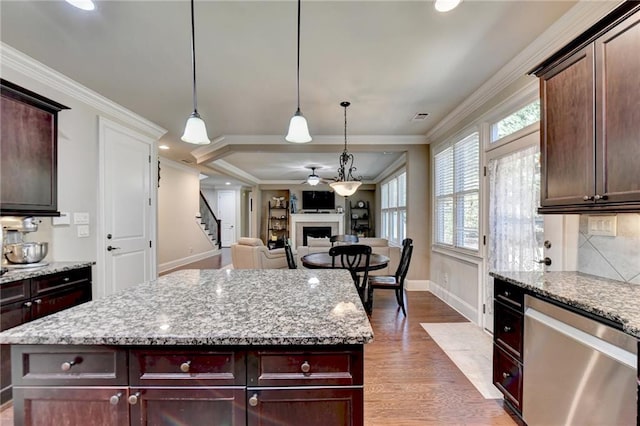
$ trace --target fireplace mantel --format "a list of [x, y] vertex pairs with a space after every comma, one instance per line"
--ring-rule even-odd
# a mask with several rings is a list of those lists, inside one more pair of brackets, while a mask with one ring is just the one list
[[321, 223], [324, 226], [330, 226], [336, 230], [335, 234], [344, 234], [344, 214], [340, 213], [316, 213], [311, 214], [290, 214], [290, 235], [291, 243], [294, 249], [299, 245], [302, 245], [302, 229], [305, 225], [312, 226], [319, 226]]

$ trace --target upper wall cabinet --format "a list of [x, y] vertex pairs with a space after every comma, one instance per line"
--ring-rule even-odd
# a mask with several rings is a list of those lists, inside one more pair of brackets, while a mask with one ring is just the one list
[[57, 208], [57, 113], [67, 107], [0, 78], [1, 100], [1, 113], [2, 121], [0, 143], [0, 215], [20, 215], [53, 216], [59, 215]]
[[541, 124], [541, 213], [573, 213], [607, 211], [640, 211], [640, 53], [640, 2], [626, 2], [605, 18], [533, 71], [540, 79], [540, 92], [542, 109]]

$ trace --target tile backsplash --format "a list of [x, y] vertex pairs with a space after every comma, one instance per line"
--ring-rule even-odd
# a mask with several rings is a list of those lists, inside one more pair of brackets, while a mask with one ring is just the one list
[[617, 233], [615, 237], [588, 235], [588, 229], [587, 224], [589, 215], [581, 215], [580, 219], [578, 249], [578, 271], [607, 278], [628, 282], [640, 285], [640, 213], [617, 214]]

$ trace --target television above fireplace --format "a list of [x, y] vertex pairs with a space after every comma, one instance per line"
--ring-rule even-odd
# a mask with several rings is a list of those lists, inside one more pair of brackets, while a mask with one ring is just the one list
[[331, 210], [335, 209], [335, 196], [334, 192], [330, 191], [302, 191], [302, 209], [307, 210]]

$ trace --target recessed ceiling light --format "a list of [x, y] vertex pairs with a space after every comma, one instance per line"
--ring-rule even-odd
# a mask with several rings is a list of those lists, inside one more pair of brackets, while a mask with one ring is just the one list
[[65, 0], [69, 3], [77, 8], [87, 11], [95, 10], [95, 6], [92, 0]]
[[166, 150], [170, 149], [169, 146], [165, 145], [160, 145], [158, 148], [162, 150]]
[[225, 182], [225, 185], [231, 185], [231, 182]]
[[447, 12], [452, 10], [460, 4], [462, 0], [436, 0], [434, 6], [437, 11], [442, 12]]

